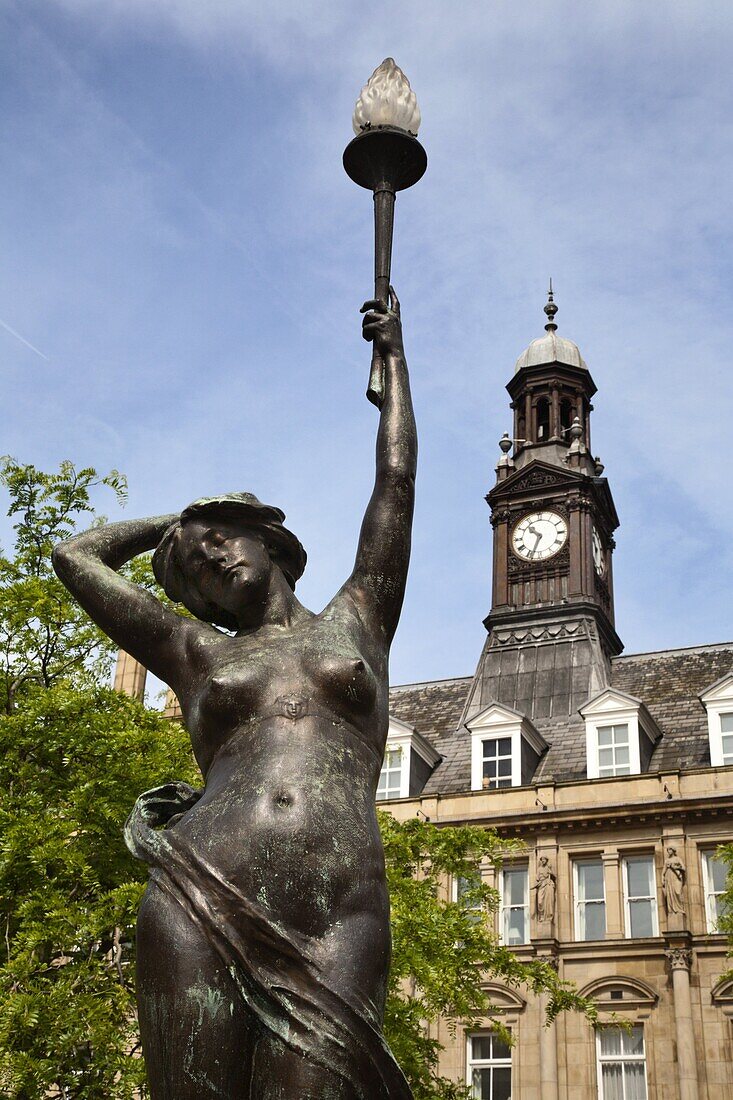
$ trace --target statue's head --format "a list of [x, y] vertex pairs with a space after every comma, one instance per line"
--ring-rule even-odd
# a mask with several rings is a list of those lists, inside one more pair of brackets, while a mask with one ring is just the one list
[[280, 509], [263, 504], [251, 493], [233, 493], [214, 498], [200, 499], [189, 505], [165, 533], [153, 556], [153, 574], [171, 600], [182, 603], [197, 618], [231, 630], [239, 630], [245, 609], [264, 606], [271, 588], [272, 570], [278, 569], [292, 590], [305, 569], [306, 553], [296, 536], [283, 526], [284, 514]]
[[675, 847], [671, 845], [667, 847], [667, 855], [670, 857], [676, 855], [676, 849]]

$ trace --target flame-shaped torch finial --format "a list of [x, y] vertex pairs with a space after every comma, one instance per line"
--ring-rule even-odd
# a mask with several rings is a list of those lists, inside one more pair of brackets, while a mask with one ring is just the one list
[[381, 126], [395, 126], [416, 136], [420, 125], [421, 116], [416, 97], [412, 90], [408, 79], [392, 58], [386, 58], [374, 71], [361, 92], [356, 104], [353, 116], [353, 128], [357, 135], [365, 130]]

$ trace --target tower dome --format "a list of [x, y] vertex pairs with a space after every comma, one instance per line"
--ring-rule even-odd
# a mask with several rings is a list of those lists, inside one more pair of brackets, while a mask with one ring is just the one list
[[525, 367], [531, 367], [553, 363], [559, 363], [588, 370], [587, 366], [577, 345], [572, 341], [557, 335], [557, 326], [554, 320], [558, 308], [554, 302], [551, 280], [548, 301], [544, 308], [548, 321], [545, 327], [545, 335], [532, 341], [516, 361], [515, 373]]

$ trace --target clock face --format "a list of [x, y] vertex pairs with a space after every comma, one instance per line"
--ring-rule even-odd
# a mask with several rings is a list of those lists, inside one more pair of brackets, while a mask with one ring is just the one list
[[564, 545], [567, 539], [567, 524], [559, 514], [551, 511], [544, 511], [528, 514], [516, 524], [512, 534], [512, 548], [519, 557], [527, 561], [543, 561], [555, 555]]
[[592, 535], [592, 545], [594, 565], [599, 576], [602, 576], [605, 571], [605, 558], [602, 541], [596, 527], [594, 525]]

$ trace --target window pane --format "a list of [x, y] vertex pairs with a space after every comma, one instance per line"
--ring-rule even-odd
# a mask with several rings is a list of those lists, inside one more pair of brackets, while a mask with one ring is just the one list
[[497, 764], [496, 760], [485, 760], [483, 766], [483, 773], [484, 777], [495, 778], [497, 773]]
[[726, 713], [720, 715], [721, 727], [721, 731], [724, 733], [733, 733], [733, 713]]
[[607, 1027], [600, 1030], [600, 1045], [602, 1057], [620, 1055], [622, 1049], [621, 1045], [622, 1035], [621, 1029], [617, 1027]]
[[585, 940], [597, 940], [605, 938], [606, 927], [605, 924], [605, 904], [600, 903], [586, 905], [585, 910]]
[[616, 756], [615, 756], [617, 765], [624, 766], [628, 766], [630, 761], [629, 750], [628, 745], [616, 746], [615, 752]]
[[511, 755], [511, 738], [503, 738], [498, 741], [498, 747], [500, 755], [509, 756]]
[[[615, 1064], [604, 1064], [601, 1069], [602, 1077], [602, 1100], [625, 1100], [623, 1090], [623, 1073], [621, 1065], [617, 1063]], [[476, 1093], [477, 1096], [481, 1094]]]
[[608, 726], [598, 728], [598, 740], [599, 746], [610, 746], [612, 743], [613, 727]]
[[493, 1095], [491, 1100], [511, 1100], [511, 1067], [496, 1067], [493, 1072], [494, 1077], [493, 1082]]
[[629, 897], [648, 897], [654, 893], [652, 886], [652, 874], [653, 860], [647, 856], [643, 858], [630, 858], [626, 860]]
[[511, 776], [512, 772], [512, 762], [510, 758], [499, 759], [498, 776]]
[[490, 758], [495, 758], [497, 755], [497, 748], [498, 742], [495, 740], [485, 740], [483, 743], [483, 756], [485, 759]]
[[652, 909], [652, 902], [647, 900], [642, 901], [629, 901], [630, 933], [630, 937], [637, 937], [654, 936], [654, 931]]
[[525, 905], [526, 888], [528, 873], [526, 869], [513, 869], [504, 873], [505, 893], [505, 904], [516, 905]]
[[646, 1100], [647, 1095], [645, 1081], [645, 1071], [643, 1062], [628, 1063], [624, 1066], [625, 1080], [625, 1100]]
[[385, 762], [388, 768], [393, 769], [399, 767], [401, 762], [401, 749], [388, 749], [385, 758]]
[[491, 1060], [491, 1036], [486, 1036], [476, 1036], [472, 1038], [472, 1061]]
[[733, 755], [733, 734], [722, 736], [722, 745], [724, 758]]
[[525, 930], [525, 913], [524, 909], [517, 908], [505, 910], [505, 925], [504, 940], [507, 945], [514, 945], [526, 943]]
[[609, 747], [599, 749], [599, 766], [604, 768], [613, 767], [613, 748]]
[[624, 724], [625, 725], [618, 725], [613, 727], [613, 734], [615, 743], [617, 746], [628, 745], [628, 726]]
[[602, 861], [592, 862], [578, 864], [578, 883], [580, 899], [584, 901], [595, 899], [599, 900], [604, 898], [603, 873]]
[[493, 1056], [495, 1060], [506, 1059], [511, 1059], [511, 1048], [497, 1035], [493, 1035]]
[[713, 853], [706, 853], [705, 857], [707, 866], [708, 878], [708, 889], [717, 893], [725, 890], [726, 880], [726, 868], [725, 864], [716, 858]]
[[476, 1100], [492, 1100], [491, 1093], [491, 1069], [474, 1069], [472, 1076], [472, 1097]]
[[640, 1026], [634, 1026], [628, 1032], [620, 1030], [623, 1052], [628, 1055], [644, 1056], [643, 1028]]

